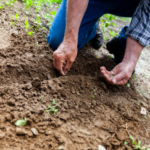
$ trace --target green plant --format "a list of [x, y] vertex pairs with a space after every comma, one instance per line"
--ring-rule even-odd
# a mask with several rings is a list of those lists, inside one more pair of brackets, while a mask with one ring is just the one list
[[16, 22], [11, 22], [11, 26], [13, 26], [15, 23]]
[[126, 141], [124, 141], [124, 145], [127, 145], [129, 143]]
[[94, 89], [91, 94], [91, 98], [96, 98], [94, 97], [98, 94], [96, 94], [96, 90]]
[[27, 20], [25, 20], [25, 26], [26, 30], [28, 30], [30, 26]]
[[114, 56], [110, 54], [109, 57], [110, 58], [114, 59]]
[[129, 135], [131, 136], [129, 136], [132, 141], [132, 145], [135, 145], [136, 143], [133, 137], [134, 136]]
[[17, 120], [15, 124], [17, 126], [23, 126], [27, 123], [27, 119], [25, 118], [23, 119]]
[[141, 150], [150, 150], [150, 148], [145, 149], [147, 148], [144, 146], [141, 147], [141, 141], [138, 141], [137, 145], [133, 137], [134, 136], [129, 135], [131, 136], [129, 136], [132, 141], [132, 145], [135, 145], [134, 149]]
[[30, 27], [31, 29], [32, 27], [31, 28], [27, 20], [25, 20], [25, 25], [26, 31], [30, 37], [34, 32], [33, 31], [29, 31]]
[[44, 97], [41, 97], [40, 101], [43, 101]]
[[117, 35], [117, 32], [109, 30], [109, 33], [111, 37], [113, 37]]
[[4, 9], [4, 5], [2, 4], [0, 4], [0, 9]]
[[130, 84], [128, 83], [125, 85], [129, 88], [130, 88]]
[[15, 16], [15, 20], [18, 21], [19, 16], [16, 12]]
[[13, 4], [17, 1], [15, 0], [9, 0], [9, 2], [5, 2], [6, 5], [9, 6], [13, 6]]
[[56, 109], [56, 104], [55, 99], [53, 99], [52, 106], [48, 105], [46, 111], [47, 113], [52, 112], [54, 113], [54, 116], [58, 111], [58, 109]]

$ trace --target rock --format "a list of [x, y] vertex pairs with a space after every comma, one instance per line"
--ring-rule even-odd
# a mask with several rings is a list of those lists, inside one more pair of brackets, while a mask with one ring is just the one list
[[46, 130], [45, 135], [52, 135], [52, 131], [47, 131]]
[[11, 121], [12, 117], [11, 114], [6, 114], [5, 118], [7, 121]]
[[141, 108], [141, 113], [142, 115], [146, 115], [146, 109], [142, 107]]
[[37, 136], [39, 134], [36, 128], [31, 128], [32, 133]]
[[120, 146], [121, 143], [119, 143], [121, 142], [116, 139], [112, 139], [110, 143], [115, 146]]
[[98, 150], [106, 150], [103, 146], [99, 145], [98, 146]]
[[0, 131], [0, 140], [4, 138], [5, 136], [5, 132]]
[[28, 90], [30, 90], [32, 88], [32, 84], [30, 83], [26, 84], [26, 87], [24, 87]]
[[7, 104], [10, 106], [15, 106], [15, 99], [12, 99], [8, 101]]
[[39, 121], [38, 126], [44, 126], [50, 124], [47, 122], [40, 122]]
[[49, 81], [51, 78], [51, 77], [48, 73], [47, 77]]
[[25, 129], [17, 127], [16, 130], [16, 134], [19, 135], [26, 135], [27, 133], [27, 131]]
[[118, 131], [120, 132], [116, 132], [117, 137], [120, 141], [124, 141], [126, 139], [126, 135], [125, 131]]
[[70, 114], [68, 113], [63, 113], [60, 115], [60, 119], [65, 120], [63, 121], [67, 121], [70, 117]]
[[129, 150], [133, 150], [130, 146], [126, 145], [125, 144], [126, 149]]
[[65, 89], [63, 88], [62, 88], [58, 91], [60, 92], [62, 97], [66, 97], [67, 95], [67, 93]]
[[6, 122], [5, 121], [5, 117], [1, 115], [0, 116], [0, 123]]
[[43, 108], [39, 107], [38, 108], [36, 107], [31, 109], [31, 113], [35, 113], [40, 114], [44, 113], [44, 112]]
[[36, 88], [39, 88], [41, 85], [41, 80], [37, 77], [38, 78], [34, 78], [32, 82], [32, 86]]
[[63, 146], [59, 146], [58, 150], [65, 150], [67, 149]]
[[30, 131], [27, 132], [29, 133], [27, 133], [29, 137], [32, 137], [33, 135], [34, 134]]
[[75, 94], [75, 90], [72, 86], [71, 90], [72, 94]]

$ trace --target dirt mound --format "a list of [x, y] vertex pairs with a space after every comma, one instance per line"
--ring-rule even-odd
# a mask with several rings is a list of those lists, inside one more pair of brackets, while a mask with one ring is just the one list
[[[71, 69], [66, 76], [60, 76], [57, 71], [53, 68], [53, 60], [52, 56], [53, 52], [48, 45], [45, 36], [48, 32], [47, 30], [39, 29], [33, 37], [27, 35], [22, 26], [18, 27], [7, 36], [3, 33], [1, 37], [5, 40], [2, 36], [10, 37], [7, 43], [11, 44], [0, 48], [0, 150], [34, 150], [32, 149], [40, 150], [57, 149], [76, 150], [74, 149], [83, 150], [96, 150], [100, 144], [105, 146], [110, 150], [121, 150], [130, 149], [132, 145], [128, 135], [131, 135], [137, 139], [142, 141], [142, 145], [147, 145], [150, 143], [149, 124], [149, 111], [146, 119], [140, 114], [141, 106], [143, 106], [150, 110], [148, 101], [143, 101], [136, 91], [132, 79], [130, 82], [131, 87], [129, 88], [125, 86], [113, 86], [106, 83], [101, 76], [99, 69], [99, 67], [104, 65], [107, 69], [111, 70], [115, 65], [112, 59], [106, 56], [98, 58], [91, 54], [84, 54], [84, 48], [88, 51], [88, 47], [84, 47], [79, 53], [77, 58]], [[54, 115], [53, 112], [45, 113], [49, 105], [52, 105], [54, 98], [58, 112]], [[18, 119], [22, 119], [27, 117], [27, 124], [22, 127], [16, 127], [15, 123]], [[127, 141], [129, 146], [124, 146], [124, 141]], [[8, 21], [5, 19], [3, 23], [1, 21], [0, 25], [4, 24]]]

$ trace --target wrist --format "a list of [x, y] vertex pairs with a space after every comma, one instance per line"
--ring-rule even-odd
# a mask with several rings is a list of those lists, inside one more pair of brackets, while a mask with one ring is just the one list
[[65, 41], [70, 42], [68, 43], [73, 43], [77, 44], [78, 39], [78, 35], [76, 30], [73, 28], [71, 29], [67, 29], [65, 33], [64, 40]]

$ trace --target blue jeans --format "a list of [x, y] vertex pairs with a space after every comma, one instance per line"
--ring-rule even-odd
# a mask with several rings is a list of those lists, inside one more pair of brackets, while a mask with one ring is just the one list
[[[96, 23], [101, 16], [107, 13], [119, 16], [126, 17], [132, 17], [140, 0], [89, 0], [89, 2], [88, 6], [81, 23], [79, 31], [78, 40], [78, 49], [82, 48], [82, 47], [92, 39], [95, 37], [96, 33], [97, 25]], [[52, 23], [52, 25], [50, 28], [50, 32], [47, 37], [48, 42], [51, 47], [54, 50], [56, 50], [61, 43], [62, 43], [64, 36], [66, 24], [66, 6], [67, 0], [63, 0], [57, 13]], [[124, 27], [121, 31], [120, 42], [123, 47], [125, 47], [126, 43], [125, 29]]]

